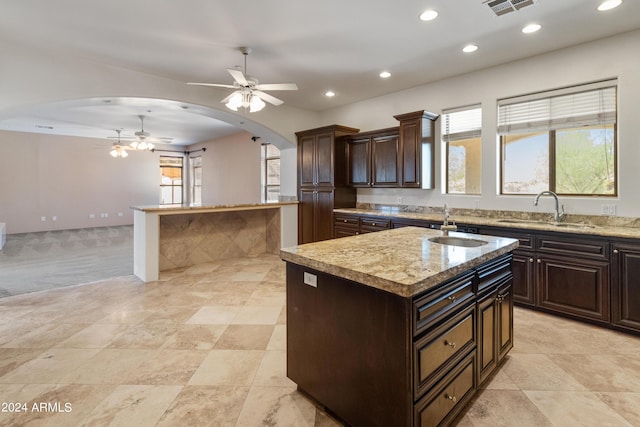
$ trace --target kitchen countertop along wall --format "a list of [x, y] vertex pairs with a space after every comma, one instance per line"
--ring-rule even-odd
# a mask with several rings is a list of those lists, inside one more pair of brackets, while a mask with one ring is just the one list
[[[533, 230], [562, 232], [598, 236], [611, 237], [634, 238], [640, 239], [640, 218], [601, 216], [594, 216], [567, 214], [565, 220], [559, 223], [553, 222], [553, 214], [547, 213], [464, 209], [450, 208], [449, 223], [515, 228]], [[358, 203], [356, 208], [347, 208], [333, 210], [340, 213], [413, 219], [439, 222], [443, 222], [443, 207], [432, 207], [401, 205], [382, 205]]]

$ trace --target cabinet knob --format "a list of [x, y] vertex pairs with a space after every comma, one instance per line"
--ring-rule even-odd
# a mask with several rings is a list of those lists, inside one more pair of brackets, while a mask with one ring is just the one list
[[452, 348], [453, 350], [456, 346], [456, 343], [454, 342], [450, 342], [447, 340], [445, 340], [444, 343], [445, 346], [448, 346]]
[[619, 252], [619, 250], [615, 249], [613, 251], [614, 254], [618, 254]]
[[360, 232], [356, 231], [355, 234], [358, 235], [359, 233]]
[[452, 295], [448, 297], [448, 300], [453, 303], [454, 302], [455, 302], [457, 298], [456, 297], [455, 295]]
[[445, 397], [449, 400], [450, 400], [455, 403], [457, 402], [457, 398], [453, 395], [451, 395], [447, 393], [445, 393]]
[[373, 221], [372, 226], [376, 226], [376, 223], [374, 222]]
[[539, 258], [537, 261], [538, 264], [541, 264], [541, 260]]
[[529, 258], [529, 262], [532, 263], [534, 262], [534, 259], [533, 258]]
[[346, 223], [349, 221], [347, 219], [343, 219], [343, 222]]

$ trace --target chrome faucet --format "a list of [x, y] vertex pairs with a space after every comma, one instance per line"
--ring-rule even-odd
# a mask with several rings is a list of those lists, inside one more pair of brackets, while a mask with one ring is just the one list
[[443, 223], [440, 227], [441, 230], [444, 236], [447, 236], [449, 231], [455, 231], [457, 230], [457, 226], [455, 224], [449, 225], [450, 212], [447, 204], [445, 202], [444, 209], [444, 214]]
[[560, 211], [558, 195], [552, 191], [541, 191], [535, 198], [533, 203], [535, 207], [538, 205], [539, 199], [542, 195], [549, 195], [555, 198], [555, 208], [554, 221], [559, 222], [563, 220], [565, 216], [564, 205], [562, 205], [562, 210]]

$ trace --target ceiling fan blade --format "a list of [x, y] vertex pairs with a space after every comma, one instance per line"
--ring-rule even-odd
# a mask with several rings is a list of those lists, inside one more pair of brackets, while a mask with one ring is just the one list
[[263, 100], [272, 104], [276, 106], [278, 106], [284, 103], [285, 102], [271, 95], [264, 92], [262, 92], [258, 90], [255, 90], [251, 92], [256, 95]]
[[186, 84], [191, 85], [205, 86], [214, 87], [233, 88], [237, 87], [233, 85], [222, 84], [202, 83], [193, 82], [189, 82]]
[[262, 90], [298, 90], [297, 84], [293, 83], [280, 83], [278, 84], [259, 84], [255, 86], [255, 89]]
[[249, 83], [247, 81], [244, 75], [241, 71], [233, 69], [227, 69], [227, 70], [231, 75], [237, 83], [243, 86], [248, 86]]

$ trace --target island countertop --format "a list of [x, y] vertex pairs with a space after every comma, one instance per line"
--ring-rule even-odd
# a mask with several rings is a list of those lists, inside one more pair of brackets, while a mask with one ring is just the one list
[[154, 212], [163, 215], [177, 214], [194, 213], [222, 212], [226, 211], [243, 210], [268, 209], [280, 207], [281, 206], [297, 204], [297, 201], [291, 201], [287, 202], [268, 202], [258, 203], [236, 204], [220, 204], [216, 205], [210, 204], [176, 204], [154, 205], [132, 206], [131, 209], [144, 212]]
[[486, 241], [487, 244], [476, 247], [465, 247], [439, 244], [429, 241], [430, 238], [442, 235], [441, 231], [415, 227], [405, 227], [317, 242], [281, 249], [280, 256], [285, 261], [311, 268], [315, 270], [396, 294], [403, 297], [414, 296], [487, 261], [514, 250], [518, 245], [518, 241], [510, 238], [452, 232], [448, 235]]

